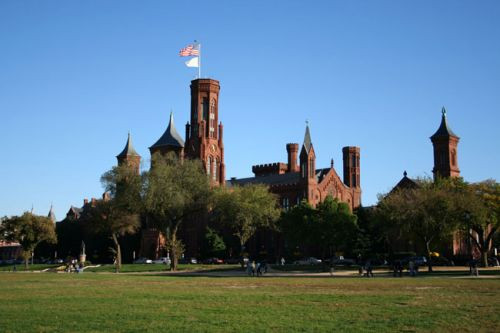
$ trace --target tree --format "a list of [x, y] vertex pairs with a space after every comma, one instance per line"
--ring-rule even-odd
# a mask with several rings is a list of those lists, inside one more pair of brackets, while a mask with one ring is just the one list
[[288, 248], [296, 249], [309, 247], [316, 244], [316, 234], [314, 231], [319, 229], [318, 217], [314, 208], [306, 200], [302, 200], [299, 204], [284, 212], [283, 213], [280, 220], [280, 228], [285, 237]]
[[481, 254], [481, 261], [483, 266], [487, 267], [488, 263], [488, 253], [491, 249], [492, 244], [495, 235], [500, 227], [500, 222], [498, 217], [500, 206], [500, 186], [495, 180], [487, 180], [482, 182], [468, 185], [463, 192], [459, 206], [461, 208], [462, 220], [461, 227], [463, 234], [467, 234], [473, 244], [477, 247]]
[[[391, 192], [381, 199], [379, 206], [380, 211], [386, 218], [390, 222], [399, 230], [403, 236], [416, 239], [424, 245], [427, 255], [435, 251], [435, 246], [438, 240], [448, 237], [457, 229], [459, 218], [457, 204], [457, 195], [463, 186], [462, 180], [454, 180], [438, 179], [435, 183], [428, 179], [418, 180], [418, 186], [414, 188], [401, 188]], [[429, 271], [432, 271], [432, 264], [430, 259], [428, 262]]]
[[347, 204], [338, 201], [331, 196], [327, 196], [324, 201], [319, 204], [315, 208], [305, 201], [305, 200], [283, 214], [281, 221], [281, 228], [289, 244], [293, 247], [315, 248], [320, 250], [322, 256], [331, 255], [335, 252], [348, 252], [352, 250], [355, 242], [358, 231], [356, 220], [356, 216], [352, 214]]
[[159, 154], [153, 155], [152, 167], [146, 176], [145, 197], [145, 208], [152, 222], [165, 236], [167, 249], [169, 250], [172, 260], [171, 269], [176, 271], [178, 259], [184, 250], [182, 241], [177, 236], [178, 230], [185, 221], [196, 217], [206, 212], [212, 195], [212, 191], [209, 180], [202, 167], [201, 161], [188, 159], [178, 160], [175, 154], [171, 153], [164, 157]]
[[328, 249], [331, 255], [335, 252], [348, 252], [352, 250], [355, 244], [357, 234], [358, 234], [358, 227], [356, 223], [357, 219], [356, 215], [352, 214], [348, 205], [344, 202], [340, 202], [329, 195], [317, 206], [317, 210], [319, 217], [319, 234], [316, 239], [318, 239], [325, 250]]
[[266, 186], [259, 184], [251, 184], [246, 186], [236, 186], [229, 188], [220, 187], [216, 192], [213, 212], [216, 220], [222, 225], [230, 229], [233, 235], [237, 237], [240, 243], [241, 255], [244, 251], [246, 242], [254, 235], [258, 228], [265, 227], [272, 229], [276, 227], [276, 222], [280, 214], [280, 210], [277, 205], [277, 200], [274, 194], [270, 193]]
[[214, 229], [207, 227], [202, 246], [202, 251], [205, 257], [215, 256], [218, 257], [226, 250], [226, 246], [222, 238]]
[[21, 216], [15, 216], [2, 220], [0, 227], [0, 238], [9, 241], [19, 242], [22, 247], [23, 258], [25, 259], [26, 270], [28, 267], [28, 260], [39, 243], [45, 241], [51, 244], [55, 244], [57, 241], [54, 224], [48, 217], [38, 216], [28, 212], [26, 212]]
[[123, 235], [135, 233], [140, 226], [140, 216], [142, 201], [141, 197], [142, 185], [141, 177], [136, 172], [133, 167], [123, 164], [124, 165], [114, 167], [101, 176], [101, 181], [104, 186], [106, 191], [110, 193], [110, 198], [97, 201], [85, 214], [83, 218], [88, 222], [88, 226], [96, 232], [107, 234], [112, 238], [114, 247], [113, 250], [116, 258], [115, 263], [117, 272], [121, 271], [122, 257], [120, 239]]

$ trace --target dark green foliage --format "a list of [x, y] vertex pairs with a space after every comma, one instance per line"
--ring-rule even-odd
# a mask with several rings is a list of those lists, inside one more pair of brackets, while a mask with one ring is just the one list
[[258, 228], [264, 228], [273, 229], [276, 227], [275, 223], [279, 217], [280, 211], [277, 205], [276, 197], [263, 185], [252, 185], [254, 184], [241, 187], [237, 186], [229, 188], [220, 188], [216, 191], [213, 212], [213, 216], [219, 225], [230, 230], [239, 239], [240, 243], [241, 251], [244, 251], [244, 246], [250, 237], [254, 235]]
[[[488, 253], [491, 249], [494, 238], [500, 227], [499, 210], [500, 212], [500, 186], [495, 180], [488, 180], [479, 183], [471, 184], [467, 184], [462, 189], [458, 205], [460, 218], [460, 227], [464, 234], [469, 235], [470, 240], [479, 250], [482, 256], [481, 260], [483, 266], [487, 266]], [[474, 231], [471, 234], [470, 230]]]
[[164, 234], [172, 261], [171, 269], [176, 270], [177, 262], [183, 251], [183, 244], [177, 236], [178, 231], [184, 221], [195, 218], [206, 213], [212, 197], [212, 188], [199, 160], [186, 159], [179, 161], [175, 154], [171, 153], [164, 157], [158, 154], [153, 155], [152, 167], [150, 171], [146, 173], [145, 184], [145, 209], [150, 219], [150, 223], [159, 229]]
[[[425, 249], [424, 255], [428, 256], [430, 252], [436, 252], [438, 244], [444, 239], [450, 238], [453, 232], [457, 230], [459, 218], [458, 211], [459, 211], [457, 197], [463, 184], [458, 180], [439, 180], [435, 182], [429, 179], [422, 179], [417, 182], [418, 187], [414, 188], [403, 188], [393, 191], [384, 197], [379, 203], [379, 213], [390, 225], [394, 231], [399, 232], [399, 236], [407, 240], [413, 240], [421, 244]], [[430, 272], [432, 269], [431, 262], [429, 259], [428, 263]]]
[[287, 246], [292, 249], [299, 249], [300, 254], [314, 254], [323, 257], [328, 257], [333, 255], [338, 252], [350, 254], [355, 246], [359, 230], [356, 223], [356, 216], [351, 213], [347, 204], [341, 202], [329, 196], [315, 208], [314, 208], [305, 201], [294, 207], [282, 215], [280, 226], [287, 242]]
[[223, 239], [214, 229], [207, 227], [206, 232], [204, 236], [202, 247], [202, 257], [206, 258], [211, 257], [223, 257], [226, 249], [226, 246]]
[[133, 234], [140, 228], [140, 220], [142, 183], [141, 179], [133, 167], [124, 164], [113, 168], [101, 177], [101, 182], [112, 197], [108, 200], [100, 200], [88, 207], [81, 219], [89, 229], [97, 233], [108, 235], [113, 240], [113, 253], [115, 257], [116, 266], [116, 270], [119, 271], [122, 263], [122, 251], [120, 242], [120, 238], [128, 234]]
[[2, 220], [0, 226], [0, 238], [7, 241], [18, 242], [22, 247], [26, 267], [28, 267], [28, 260], [31, 256], [37, 245], [44, 241], [51, 244], [55, 244], [57, 241], [54, 224], [48, 217], [40, 216], [27, 212], [26, 212], [21, 216], [15, 216], [8, 218]]

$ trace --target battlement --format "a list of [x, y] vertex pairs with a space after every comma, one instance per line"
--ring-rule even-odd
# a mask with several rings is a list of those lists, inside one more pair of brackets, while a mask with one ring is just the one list
[[288, 164], [280, 162], [279, 162], [274, 163], [257, 165], [252, 166], [252, 171], [255, 175], [257, 177], [269, 175], [274, 174], [283, 174], [287, 172], [288, 168]]

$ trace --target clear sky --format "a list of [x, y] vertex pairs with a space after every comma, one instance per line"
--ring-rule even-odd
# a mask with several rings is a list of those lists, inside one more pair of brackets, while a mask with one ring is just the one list
[[100, 197], [103, 191], [99, 176], [114, 165], [130, 129], [135, 147], [149, 166], [149, 147], [161, 136], [167, 125], [170, 110], [174, 111], [176, 126], [182, 137], [189, 114], [189, 85], [197, 70], [185, 67], [177, 51], [196, 38], [202, 43], [202, 76], [220, 80], [219, 118], [224, 124], [226, 176], [249, 177], [254, 164], [286, 161], [286, 142], [302, 142], [307, 118], [319, 168], [328, 167], [333, 157], [338, 174], [342, 174], [342, 146], [361, 146], [361, 182], [364, 206], [376, 203], [378, 193], [386, 192], [400, 180], [405, 169], [411, 177], [432, 175], [433, 158], [430, 137], [439, 126], [442, 106], [447, 108], [450, 127], [461, 137], [458, 149], [458, 161], [462, 176], [470, 182], [499, 177], [500, 71], [500, 1], [346, 1], [123, 1], [40, 1], [2, 0], [0, 4], [0, 216], [19, 214], [34, 207], [35, 213], [46, 215], [52, 202], [58, 219], [63, 219], [70, 205], [81, 206], [84, 198]]

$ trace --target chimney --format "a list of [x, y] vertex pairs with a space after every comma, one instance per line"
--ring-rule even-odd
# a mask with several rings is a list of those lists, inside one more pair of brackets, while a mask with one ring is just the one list
[[288, 155], [288, 172], [298, 172], [297, 158], [299, 146], [297, 143], [288, 143], [286, 146], [287, 151]]
[[190, 138], [190, 125], [188, 121], [186, 124], [186, 128], [185, 139], [186, 145]]

